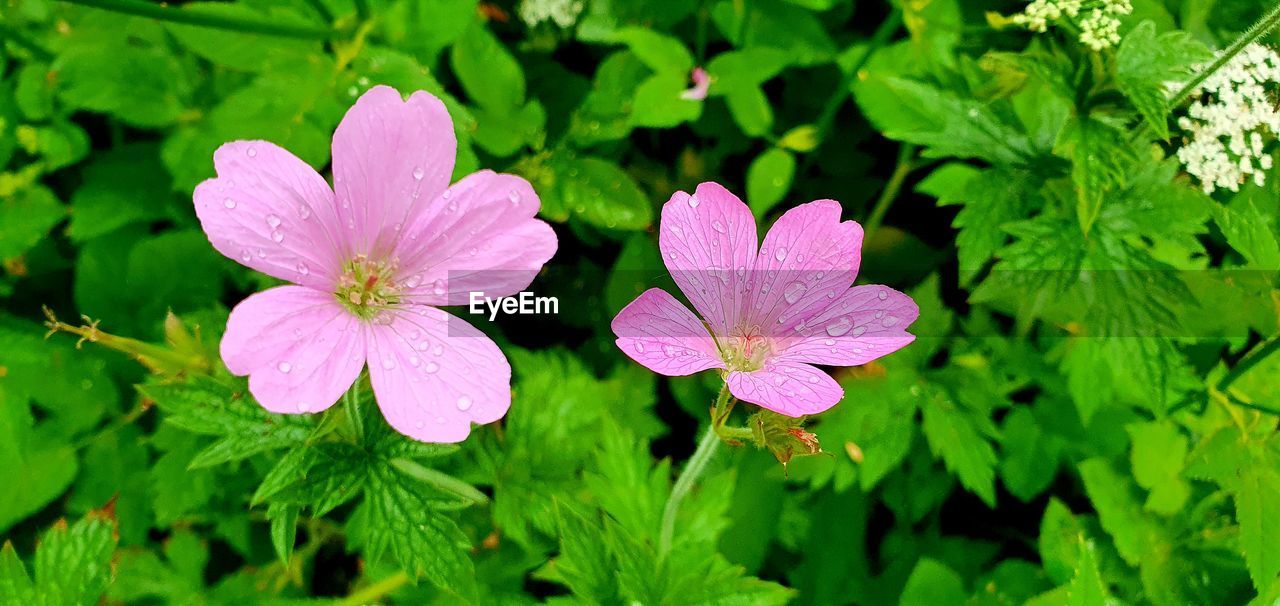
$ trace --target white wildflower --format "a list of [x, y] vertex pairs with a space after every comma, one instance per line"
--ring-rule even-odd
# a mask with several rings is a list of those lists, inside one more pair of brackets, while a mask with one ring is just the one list
[[1176, 153], [1188, 173], [1199, 179], [1205, 192], [1211, 193], [1220, 188], [1236, 192], [1245, 183], [1251, 180], [1258, 185], [1265, 184], [1266, 172], [1273, 167], [1273, 160], [1264, 147], [1280, 133], [1280, 115], [1275, 100], [1280, 87], [1280, 54], [1256, 42], [1247, 47], [1224, 66], [1205, 80], [1193, 94], [1194, 101], [1189, 107], [1186, 115], [1178, 120], [1178, 125], [1184, 132], [1185, 143]]
[[1120, 42], [1119, 30], [1120, 24], [1119, 17], [1132, 12], [1131, 0], [1034, 0], [1022, 12], [1011, 17], [1013, 23], [1022, 25], [1035, 32], [1046, 32], [1051, 24], [1072, 23], [1080, 30], [1079, 41], [1097, 52]]
[[575, 24], [584, 7], [584, 0], [523, 0], [518, 9], [519, 17], [530, 27], [534, 27], [545, 21], [551, 21], [561, 28], [570, 28]]

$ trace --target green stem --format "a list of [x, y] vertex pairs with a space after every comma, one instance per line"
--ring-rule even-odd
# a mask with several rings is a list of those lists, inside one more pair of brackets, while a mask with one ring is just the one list
[[355, 7], [357, 16], [360, 21], [367, 21], [369, 17], [369, 12], [367, 0], [354, 0]]
[[1280, 348], [1280, 335], [1277, 335], [1257, 347], [1248, 354], [1220, 379], [1216, 387], [1218, 391], [1226, 393], [1231, 385], [1242, 376]]
[[401, 571], [378, 581], [350, 594], [345, 598], [335, 603], [335, 606], [364, 606], [378, 602], [387, 594], [407, 584], [411, 580], [406, 572]]
[[307, 0], [308, 3], [321, 19], [327, 23], [332, 23], [334, 20], [334, 16], [324, 4], [321, 0]]
[[211, 13], [192, 9], [180, 9], [141, 0], [62, 0], [68, 3], [171, 22], [235, 31], [302, 39], [325, 40], [337, 37], [341, 34], [334, 29], [302, 25], [294, 25], [266, 19], [251, 19]]
[[152, 408], [145, 400], [142, 400], [129, 412], [117, 418], [113, 421], [96, 432], [85, 437], [78, 441], [74, 444], [74, 449], [78, 450], [85, 447], [103, 437], [111, 434], [136, 421], [144, 414]]
[[876, 202], [863, 226], [864, 230], [864, 241], [869, 241], [871, 235], [881, 224], [889, 208], [898, 196], [906, 178], [912, 170], [916, 152], [915, 146], [910, 144], [901, 144], [897, 165]]
[[1249, 45], [1271, 32], [1280, 22], [1280, 2], [1276, 3], [1260, 20], [1247, 30], [1220, 54], [1215, 61], [1201, 71], [1183, 86], [1168, 99], [1173, 104], [1179, 103], [1196, 90], [1209, 77], [1229, 62]]
[[827, 101], [816, 124], [820, 140], [824, 140], [835, 119], [840, 108], [851, 93], [852, 82], [857, 78], [857, 73], [862, 70], [876, 51], [887, 43], [903, 23], [901, 9], [895, 8], [891, 13], [880, 25], [873, 34], [864, 52], [853, 66], [843, 76], [838, 88]]
[[[665, 558], [671, 548], [677, 514], [681, 503], [696, 481], [702, 475], [721, 441], [714, 426], [705, 432], [692, 456], [676, 481], [664, 508], [659, 538], [659, 559]], [[727, 388], [721, 392], [727, 392]]]
[[16, 45], [25, 49], [29, 52], [38, 60], [47, 62], [52, 60], [54, 57], [53, 53], [46, 49], [37, 42], [20, 31], [16, 29], [0, 23], [0, 40], [8, 40]]

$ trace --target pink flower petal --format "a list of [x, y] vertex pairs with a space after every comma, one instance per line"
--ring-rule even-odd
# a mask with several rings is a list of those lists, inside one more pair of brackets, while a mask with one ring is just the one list
[[724, 368], [715, 341], [698, 318], [670, 294], [657, 287], [643, 293], [616, 316], [611, 325], [618, 347], [632, 359], [657, 373], [669, 376], [683, 376], [712, 368]]
[[340, 263], [337, 243], [339, 222], [335, 212], [332, 192], [323, 178], [311, 167], [284, 149], [266, 141], [234, 141], [221, 146], [213, 155], [217, 177], [198, 184], [194, 194], [195, 210], [204, 230], [214, 248], [226, 256], [262, 273], [299, 284], [323, 289], [330, 288], [336, 279]]
[[839, 366], [861, 365], [905, 347], [916, 338], [905, 329], [920, 316], [918, 306], [908, 295], [881, 285], [860, 285], [847, 290], [826, 310], [810, 319], [803, 336], [781, 342], [782, 349], [776, 356], [780, 360]]
[[371, 324], [368, 348], [370, 376], [380, 409], [390, 425], [402, 434], [427, 442], [460, 442], [469, 435], [472, 423], [486, 424], [500, 419], [509, 408], [511, 399], [510, 383], [511, 371], [508, 361], [493, 341], [464, 321], [436, 308], [417, 305], [412, 309], [391, 314], [389, 324]]
[[731, 372], [727, 379], [727, 384], [733, 396], [784, 415], [795, 417], [823, 412], [838, 403], [843, 396], [843, 390], [831, 376], [815, 367], [806, 364], [782, 360], [770, 360], [762, 369], [752, 372]]
[[749, 294], [747, 287], [756, 254], [757, 234], [753, 215], [743, 202], [719, 184], [708, 182], [699, 185], [692, 196], [684, 192], [677, 192], [662, 208], [659, 244], [665, 263], [677, 285], [717, 335], [725, 335], [738, 326], [748, 306]]
[[396, 253], [401, 273], [399, 281], [409, 287], [414, 302], [432, 305], [466, 305], [470, 291], [481, 292], [490, 297], [509, 296], [526, 288], [557, 249], [557, 238], [550, 226], [534, 217], [540, 206], [540, 200], [528, 182], [520, 177], [486, 170], [471, 174], [452, 186], [443, 195], [424, 206], [404, 231]]
[[700, 67], [695, 67], [691, 73], [691, 79], [694, 86], [684, 91], [680, 95], [681, 99], [695, 101], [704, 100], [708, 95], [710, 83], [710, 76], [704, 68]]
[[455, 161], [456, 139], [452, 121], [444, 105], [439, 99], [424, 91], [414, 92], [406, 102], [394, 88], [375, 86], [360, 97], [348, 111], [335, 131], [332, 146], [334, 183], [340, 218], [349, 237], [348, 254], [365, 254], [373, 258], [386, 257], [400, 235], [397, 229], [412, 221], [415, 214], [434, 200], [448, 187]]
[[776, 221], [762, 243], [753, 274], [753, 323], [759, 325], [767, 336], [785, 338], [795, 333], [796, 327], [804, 325], [808, 319], [830, 306], [837, 297], [852, 285], [859, 265], [863, 230], [855, 221], [840, 222], [841, 206], [833, 200], [820, 200], [792, 208]]
[[342, 308], [331, 294], [305, 287], [292, 285], [273, 288], [250, 296], [232, 309], [221, 344], [221, 355], [228, 369], [235, 375], [249, 375], [249, 390], [264, 408], [277, 413], [319, 412], [335, 403], [357, 378], [365, 362], [365, 328], [362, 322]]

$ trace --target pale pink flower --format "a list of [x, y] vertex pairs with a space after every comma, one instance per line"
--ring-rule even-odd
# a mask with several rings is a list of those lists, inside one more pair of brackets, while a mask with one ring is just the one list
[[920, 314], [911, 297], [882, 285], [853, 285], [859, 265], [863, 231], [858, 222], [840, 222], [841, 206], [837, 201], [821, 200], [794, 207], [779, 218], [758, 248], [755, 219], [746, 205], [719, 184], [703, 182], [692, 195], [679, 191], [663, 206], [659, 243], [665, 264], [701, 319], [664, 290], [651, 288], [622, 310], [611, 324], [619, 347], [631, 358], [658, 373], [674, 377], [719, 368], [733, 396], [792, 417], [822, 412], [840, 401], [844, 391], [833, 378], [812, 364], [843, 366], [860, 365], [905, 347], [916, 338], [905, 330]]
[[284, 149], [265, 141], [234, 141], [221, 146], [213, 155], [217, 176], [198, 185], [194, 195], [196, 211], [209, 240], [219, 252], [255, 270], [292, 283], [251, 295], [232, 310], [221, 346], [222, 359], [233, 374], [249, 376], [249, 390], [266, 409], [279, 413], [314, 413], [332, 406], [358, 377], [366, 362], [378, 404], [390, 426], [414, 439], [436, 442], [457, 442], [468, 436], [471, 423], [488, 423], [503, 417], [510, 404], [510, 366], [500, 349], [477, 329], [435, 307], [450, 303], [448, 294], [482, 290], [488, 297], [507, 296], [524, 289], [556, 249], [556, 236], [548, 225], [534, 218], [541, 203], [529, 183], [520, 177], [481, 171], [450, 185], [457, 147], [452, 121], [442, 101], [426, 92], [414, 92], [406, 102], [395, 89], [378, 85], [360, 97], [338, 125], [332, 144], [333, 190], [317, 171]]
[[691, 78], [694, 86], [682, 92], [681, 99], [688, 100], [704, 100], [708, 95], [710, 84], [710, 76], [703, 67], [695, 67], [691, 73]]

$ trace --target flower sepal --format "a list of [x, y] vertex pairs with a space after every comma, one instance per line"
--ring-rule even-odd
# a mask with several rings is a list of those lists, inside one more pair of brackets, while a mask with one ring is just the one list
[[824, 454], [817, 436], [803, 427], [807, 417], [788, 417], [763, 408], [748, 417], [748, 425], [757, 444], [769, 450], [785, 468], [794, 457]]

